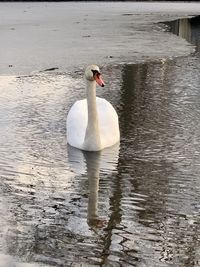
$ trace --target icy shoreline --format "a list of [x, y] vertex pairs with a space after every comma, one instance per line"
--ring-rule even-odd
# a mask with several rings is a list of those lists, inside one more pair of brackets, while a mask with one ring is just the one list
[[[129, 254], [129, 246], [137, 252], [137, 262], [151, 266], [167, 266], [186, 256], [185, 251], [193, 251], [191, 262], [198, 261], [198, 247], [194, 241], [198, 235], [196, 229], [198, 202], [199, 145], [200, 141], [198, 120], [199, 108], [199, 60], [193, 60], [192, 56], [169, 61], [163, 59], [187, 55], [195, 48], [183, 39], [165, 31], [159, 22], [200, 14], [200, 4], [194, 3], [61, 3], [25, 3], [0, 3], [0, 32], [1, 36], [0, 85], [1, 96], [0, 111], [1, 116], [0, 129], [0, 156], [1, 172], [0, 221], [2, 226], [0, 233], [0, 267], [72, 266], [88, 266], [94, 262], [102, 262], [102, 255], [109, 251], [105, 258], [112, 260], [112, 248], [116, 248], [120, 261], [129, 260], [134, 264], [133, 254]], [[100, 189], [90, 190], [100, 193], [100, 215], [109, 222], [108, 227], [111, 242], [107, 242], [108, 232], [102, 231], [94, 233], [87, 224], [89, 201], [88, 174], [78, 176], [70, 165], [66, 139], [66, 115], [71, 105], [78, 99], [85, 97], [85, 86], [82, 78], [84, 65], [95, 62], [100, 65], [114, 67], [102, 72], [106, 82], [105, 90], [98, 90], [98, 95], [109, 100], [118, 111], [123, 139], [118, 163], [110, 160], [102, 167]], [[144, 62], [150, 60], [162, 60], [162, 64], [153, 63], [129, 66], [117, 66], [123, 64]], [[28, 75], [52, 68], [61, 73], [59, 76], [52, 72], [39, 73], [42, 75]], [[76, 172], [87, 172], [78, 158]], [[163, 258], [166, 247], [175, 251], [173, 259], [170, 254]], [[160, 222], [167, 226], [155, 233], [155, 229], [160, 229]], [[116, 170], [107, 178], [108, 169]], [[187, 214], [193, 226], [187, 223]], [[18, 79], [16, 75], [27, 75]], [[151, 217], [153, 208], [156, 216]], [[130, 227], [123, 231], [123, 225]], [[150, 218], [148, 228], [146, 218]]]
[[54, 67], [59, 68], [59, 71], [70, 72], [84, 67], [88, 64], [94, 62], [100, 65], [131, 63], [141, 62], [185, 55], [192, 52], [194, 48], [184, 40], [172, 34], [163, 31], [162, 27], [158, 26], [158, 22], [184, 17], [188, 17], [200, 14], [200, 4], [196, 3], [143, 3], [139, 2], [135, 3], [121, 3], [105, 2], [97, 3], [93, 2], [87, 3], [82, 2], [76, 3], [69, 2], [51, 3], [44, 2], [40, 3], [25, 2], [23, 3], [0, 3], [0, 8], [1, 26], [0, 30], [1, 36], [1, 42], [0, 46], [1, 52], [0, 75], [22, 75], [31, 73]]

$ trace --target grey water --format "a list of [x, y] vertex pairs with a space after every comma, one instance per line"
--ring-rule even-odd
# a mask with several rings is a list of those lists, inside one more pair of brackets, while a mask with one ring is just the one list
[[186, 39], [186, 40], [194, 45], [196, 49], [195, 50], [199, 52], [200, 50], [200, 16], [193, 16], [195, 17], [179, 19], [165, 22], [162, 23], [168, 26], [168, 31], [172, 32], [173, 33], [182, 38]]
[[[17, 266], [132, 266], [164, 267], [169, 266], [200, 266], [200, 107], [200, 59], [198, 51], [194, 54], [169, 60], [165, 59], [139, 64], [110, 65], [102, 68], [107, 87], [97, 90], [98, 95], [110, 101], [118, 112], [121, 135], [120, 144], [104, 150], [100, 153], [86, 153], [67, 146], [65, 124], [67, 112], [76, 99], [85, 96], [83, 76], [76, 72], [73, 76], [62, 73], [47, 72], [35, 75], [9, 78], [5, 77], [1, 84], [0, 121], [0, 192], [0, 250], [4, 256], [9, 255]], [[190, 33], [194, 32], [191, 26]]]

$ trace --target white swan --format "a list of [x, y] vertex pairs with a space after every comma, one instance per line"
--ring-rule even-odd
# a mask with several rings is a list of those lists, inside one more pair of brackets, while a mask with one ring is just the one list
[[119, 142], [120, 136], [118, 119], [118, 115], [112, 105], [106, 100], [102, 98], [96, 97], [96, 83], [102, 87], [104, 87], [104, 83], [101, 76], [100, 71], [98, 66], [94, 65], [91, 65], [86, 68], [85, 74], [86, 86], [87, 99], [80, 100], [75, 102], [71, 108], [68, 114], [67, 119], [67, 139], [68, 143], [72, 146], [83, 150], [92, 151], [99, 151], [106, 147], [111, 146], [118, 142]]

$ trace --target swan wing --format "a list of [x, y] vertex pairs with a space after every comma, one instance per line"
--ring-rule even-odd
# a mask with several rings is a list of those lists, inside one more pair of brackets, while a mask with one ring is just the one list
[[97, 97], [97, 106], [99, 121], [99, 128], [100, 132], [101, 144], [103, 148], [111, 146], [119, 142], [120, 136], [119, 128], [118, 117], [117, 113], [112, 105], [106, 100], [102, 98]]
[[[113, 145], [119, 142], [120, 136], [118, 118], [118, 116], [113, 106], [106, 100], [102, 98], [96, 97], [97, 104], [97, 108], [99, 123], [99, 127], [101, 143], [102, 148], [108, 147]], [[74, 103], [69, 112], [67, 118], [67, 140], [70, 145], [79, 149], [83, 149], [83, 145], [87, 126], [88, 119], [87, 108], [87, 100], [83, 99]]]
[[68, 114], [67, 119], [67, 140], [70, 145], [80, 149], [82, 149], [82, 146], [84, 141], [87, 124], [88, 119], [87, 112], [87, 103], [86, 99], [81, 100], [77, 101], [76, 101], [71, 108]]

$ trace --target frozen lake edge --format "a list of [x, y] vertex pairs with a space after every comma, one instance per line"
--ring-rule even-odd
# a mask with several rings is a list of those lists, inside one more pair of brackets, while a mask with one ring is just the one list
[[152, 3], [114, 3], [110, 2], [96, 3], [83, 3], [64, 2], [56, 3], [49, 2], [38, 3], [25, 2], [23, 3], [0, 3], [1, 29], [2, 40], [0, 45], [2, 53], [0, 65], [0, 75], [23, 75], [44, 70], [50, 68], [58, 68], [62, 72], [72, 72], [75, 70], [85, 68], [85, 66], [91, 63], [95, 63], [101, 65], [107, 65], [145, 62], [145, 61], [182, 56], [190, 53], [195, 49], [191, 45], [184, 40], [166, 31], [157, 23], [184, 17], [189, 17], [200, 14], [200, 4], [196, 3]]

